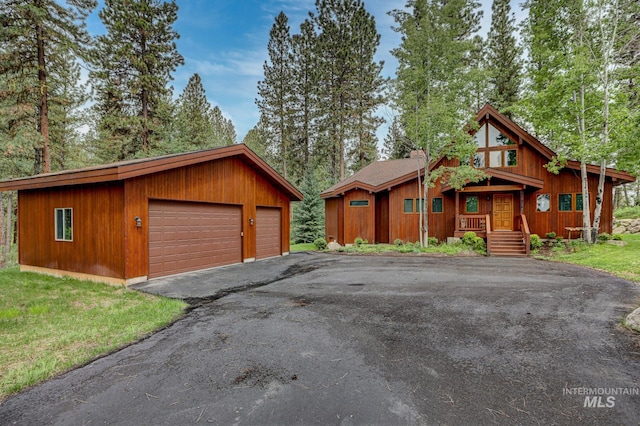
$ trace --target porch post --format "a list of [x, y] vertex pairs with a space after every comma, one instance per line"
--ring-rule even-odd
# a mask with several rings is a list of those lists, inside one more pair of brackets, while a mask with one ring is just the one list
[[524, 214], [524, 190], [520, 190], [520, 213], [521, 215]]
[[459, 198], [459, 191], [455, 189], [455, 231], [459, 231], [459, 203], [460, 205]]

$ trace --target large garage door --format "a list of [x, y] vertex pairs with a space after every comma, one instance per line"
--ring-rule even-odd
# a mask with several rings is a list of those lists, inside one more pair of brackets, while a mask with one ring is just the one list
[[258, 207], [256, 215], [256, 258], [259, 259], [281, 255], [281, 210], [277, 208]]
[[241, 207], [237, 206], [197, 203], [160, 201], [149, 201], [149, 278], [162, 276], [241, 262]]

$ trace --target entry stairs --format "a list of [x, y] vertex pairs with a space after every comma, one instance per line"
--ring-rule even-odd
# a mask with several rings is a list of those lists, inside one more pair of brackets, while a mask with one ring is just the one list
[[523, 233], [520, 231], [495, 231], [491, 233], [491, 237], [489, 243], [490, 256], [526, 257], [527, 253]]

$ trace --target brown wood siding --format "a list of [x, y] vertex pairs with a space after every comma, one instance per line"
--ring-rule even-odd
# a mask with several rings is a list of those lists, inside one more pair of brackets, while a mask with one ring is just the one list
[[255, 226], [256, 226], [256, 259], [260, 259], [282, 255], [281, 234], [281, 211], [277, 208], [272, 208], [258, 207], [257, 210]]
[[[374, 242], [375, 236], [375, 196], [367, 191], [358, 189], [347, 192], [344, 197], [344, 243], [349, 244], [353, 243], [355, 239], [359, 237], [370, 242]], [[351, 206], [350, 201], [367, 200], [369, 206]]]
[[404, 199], [414, 199], [419, 197], [417, 178], [406, 183], [399, 185], [391, 190], [389, 197], [390, 237], [389, 235], [390, 242], [394, 242], [397, 238], [405, 242], [415, 242], [420, 240], [419, 221], [419, 213], [404, 213]]
[[375, 226], [375, 236], [376, 234], [375, 243], [390, 243], [389, 234], [389, 193], [385, 191], [376, 195], [376, 203]]
[[[124, 262], [123, 219], [124, 192], [122, 182], [87, 185], [68, 188], [59, 188], [28, 190], [20, 190], [18, 204], [19, 264], [117, 278], [125, 278]], [[54, 208], [73, 208], [73, 241], [55, 241]]]
[[[242, 245], [242, 259], [256, 258], [256, 235], [255, 226], [249, 226], [249, 219], [256, 219], [256, 205], [279, 207], [282, 213], [281, 242], [283, 252], [289, 252], [289, 208], [290, 202], [288, 196], [277, 189], [248, 165], [237, 158], [226, 158], [218, 160], [189, 166], [130, 179], [125, 182], [125, 237], [127, 242], [126, 249], [126, 278], [148, 275], [148, 199], [188, 201], [242, 205], [242, 231], [244, 235]], [[135, 228], [134, 216], [139, 216], [142, 220], [142, 230]]]
[[339, 241], [338, 234], [338, 203], [342, 203], [342, 199], [336, 198], [330, 198], [325, 200], [325, 237], [327, 242], [335, 241], [341, 244], [344, 242]]
[[241, 231], [242, 207], [233, 205], [199, 203], [158, 201], [150, 200], [149, 205], [149, 272], [148, 277], [152, 278], [241, 262]]

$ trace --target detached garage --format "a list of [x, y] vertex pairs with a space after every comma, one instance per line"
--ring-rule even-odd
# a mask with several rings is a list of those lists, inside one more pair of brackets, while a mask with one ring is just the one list
[[192, 153], [137, 160], [0, 182], [0, 190], [18, 190], [19, 262], [23, 271], [33, 271], [57, 275], [68, 275], [97, 281], [128, 284], [173, 274], [289, 254], [289, 203], [303, 199], [301, 193], [244, 145], [240, 144]]

